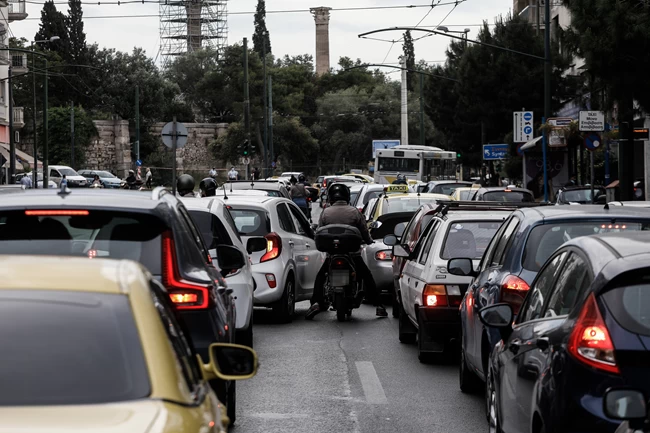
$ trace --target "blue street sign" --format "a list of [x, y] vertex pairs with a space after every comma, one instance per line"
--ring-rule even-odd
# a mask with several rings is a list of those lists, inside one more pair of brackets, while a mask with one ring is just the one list
[[372, 145], [373, 152], [372, 157], [375, 158], [376, 156], [376, 151], [378, 150], [389, 149], [397, 146], [400, 145], [400, 140], [373, 140]]
[[529, 121], [531, 121], [533, 117], [532, 113], [528, 112], [525, 112], [524, 115], [524, 120], [528, 122]]
[[509, 144], [493, 144], [491, 145], [483, 145], [483, 160], [500, 160], [507, 159], [509, 150]]
[[272, 168], [276, 168], [276, 163], [274, 160], [272, 163], [271, 161], [271, 166]]
[[142, 166], [142, 160], [138, 159], [137, 161], [136, 159], [136, 166]]
[[584, 144], [587, 149], [591, 151], [593, 151], [597, 149], [601, 146], [602, 143], [600, 135], [597, 133], [590, 133], [585, 137], [584, 142]]
[[528, 135], [532, 134], [533, 130], [534, 129], [530, 126], [526, 126], [524, 129], [524, 133]]

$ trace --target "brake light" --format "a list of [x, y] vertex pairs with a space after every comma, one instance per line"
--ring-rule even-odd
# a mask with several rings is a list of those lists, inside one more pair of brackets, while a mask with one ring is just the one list
[[392, 254], [390, 250], [385, 250], [387, 251], [380, 251], [376, 252], [375, 257], [376, 260], [381, 261], [388, 261], [392, 260]]
[[503, 280], [501, 291], [501, 301], [508, 303], [512, 306], [514, 314], [518, 314], [521, 305], [530, 287], [526, 281], [514, 275], [509, 275]]
[[432, 285], [428, 284], [424, 286], [423, 297], [423, 302], [425, 306], [430, 307], [444, 307], [448, 305], [446, 291], [444, 285]]
[[277, 284], [276, 279], [274, 274], [271, 274], [269, 273], [264, 275], [270, 288], [276, 288]]
[[25, 215], [28, 216], [89, 216], [89, 210], [25, 210]]
[[170, 231], [165, 231], [162, 237], [162, 256], [163, 268], [162, 272], [163, 280], [163, 284], [167, 287], [171, 302], [180, 310], [187, 310], [204, 309], [208, 307], [209, 301], [209, 290], [210, 286], [186, 281], [180, 278], [178, 274], [175, 246]]
[[331, 267], [334, 269], [343, 269], [347, 268], [347, 264], [345, 260], [343, 259], [334, 259]]
[[282, 249], [282, 244], [281, 239], [277, 233], [272, 232], [266, 235], [267, 245], [266, 253], [260, 258], [260, 263], [272, 260], [280, 256]]
[[619, 374], [620, 371], [616, 363], [614, 352], [614, 346], [605, 323], [599, 310], [594, 294], [592, 292], [586, 301], [570, 335], [569, 339], [568, 352], [578, 360], [589, 366], [614, 374]]

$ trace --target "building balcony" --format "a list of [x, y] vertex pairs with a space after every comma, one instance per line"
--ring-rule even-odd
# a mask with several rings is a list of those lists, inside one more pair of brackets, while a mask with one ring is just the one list
[[25, 126], [24, 117], [24, 108], [22, 107], [13, 107], [13, 125], [14, 129], [19, 129], [24, 127]]
[[8, 14], [9, 22], [23, 20], [29, 15], [26, 12], [26, 4], [25, 0], [9, 0], [8, 7]]
[[24, 74], [28, 72], [27, 54], [13, 54], [12, 57], [12, 76], [20, 74]]

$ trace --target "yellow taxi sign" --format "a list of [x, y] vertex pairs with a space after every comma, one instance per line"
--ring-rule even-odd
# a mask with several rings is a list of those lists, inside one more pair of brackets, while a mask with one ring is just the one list
[[389, 193], [408, 193], [409, 191], [408, 185], [398, 184], [396, 185], [389, 185], [384, 188], [384, 192]]

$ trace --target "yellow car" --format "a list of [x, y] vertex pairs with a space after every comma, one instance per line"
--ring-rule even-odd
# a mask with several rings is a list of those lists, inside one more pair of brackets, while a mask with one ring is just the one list
[[390, 188], [399, 186], [409, 188], [405, 185], [391, 185], [387, 187], [389, 191], [378, 198], [370, 215], [369, 221], [375, 221], [381, 216], [386, 214], [400, 212], [415, 212], [422, 204], [434, 202], [440, 200], [453, 200], [450, 196], [441, 194], [421, 193], [422, 194], [412, 193], [390, 193]]
[[473, 185], [470, 187], [460, 187], [455, 189], [451, 196], [454, 200], [461, 201], [471, 201], [476, 191], [482, 187], [481, 185]]
[[365, 183], [375, 183], [374, 178], [371, 176], [361, 174], [349, 173], [347, 174], [342, 175], [345, 176], [349, 176], [354, 177], [360, 180]]
[[164, 288], [140, 265], [134, 262], [102, 259], [20, 256], [0, 256], [0, 340], [3, 346], [0, 361], [0, 433], [28, 432], [32, 433], [55, 432], [150, 433], [185, 432], [225, 433], [229, 422], [225, 409], [207, 383], [209, 379], [234, 380], [251, 378], [257, 371], [257, 355], [247, 347], [228, 344], [210, 345], [210, 359], [206, 361], [196, 356], [176, 321]]

